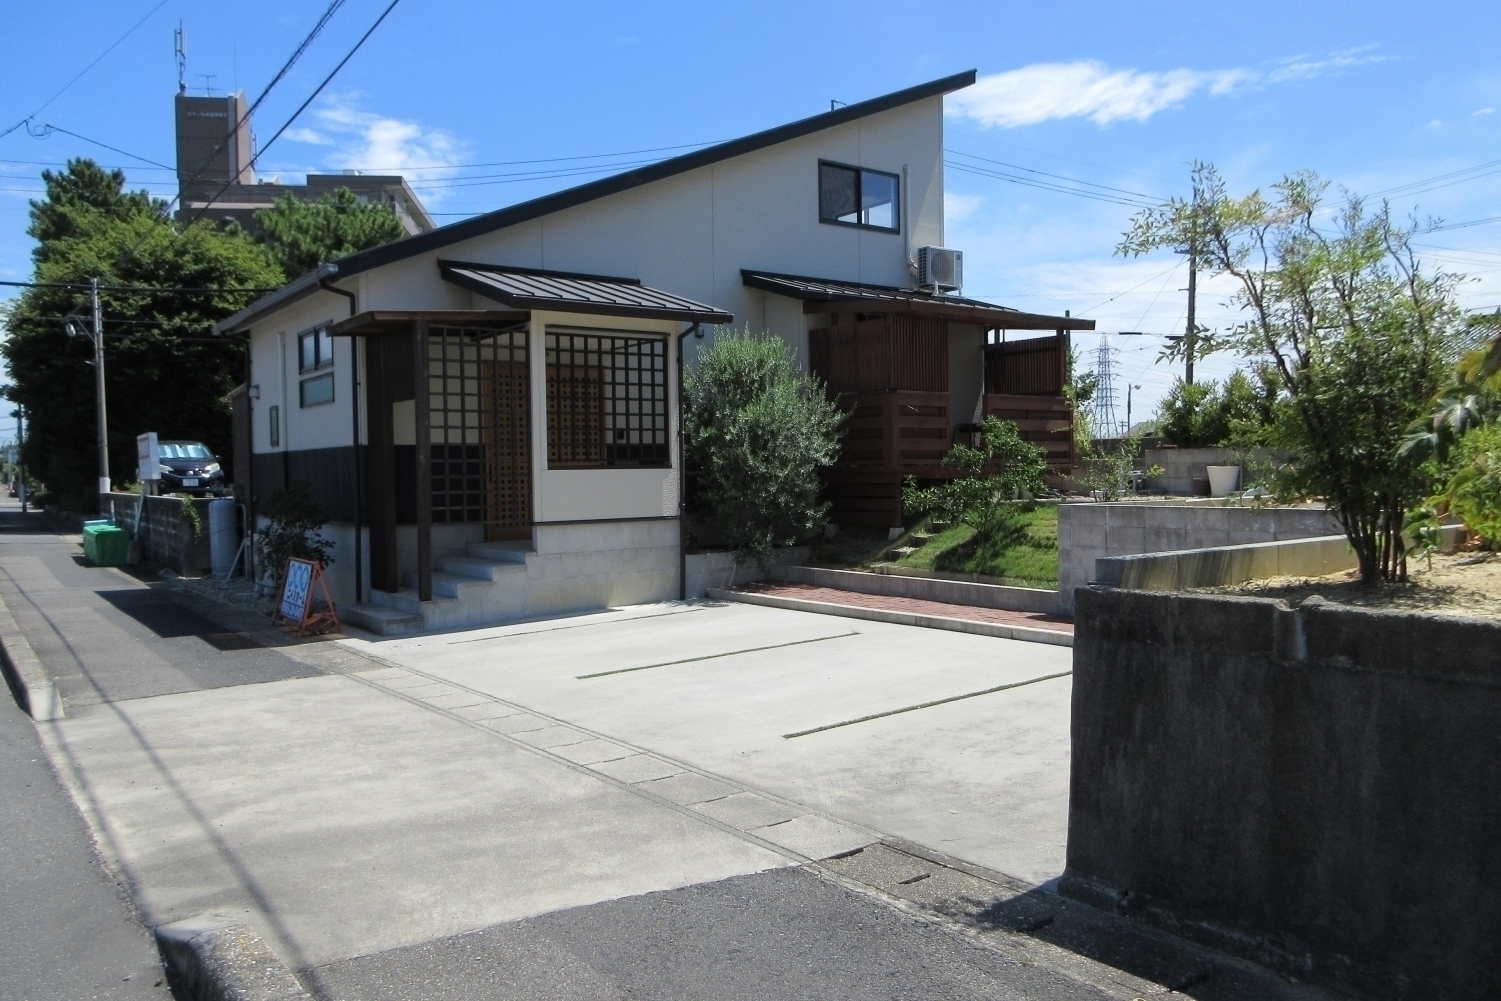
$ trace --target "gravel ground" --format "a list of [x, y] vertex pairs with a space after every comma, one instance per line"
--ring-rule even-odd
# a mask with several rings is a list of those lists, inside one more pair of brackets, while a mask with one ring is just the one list
[[1203, 593], [1237, 594], [1282, 599], [1295, 606], [1314, 594], [1332, 602], [1356, 606], [1429, 612], [1468, 617], [1501, 618], [1501, 555], [1488, 552], [1458, 552], [1451, 554], [1435, 554], [1430, 569], [1426, 560], [1420, 557], [1409, 560], [1409, 583], [1372, 588], [1363, 586], [1354, 571], [1315, 578], [1273, 578], [1248, 582], [1231, 587], [1202, 589]]

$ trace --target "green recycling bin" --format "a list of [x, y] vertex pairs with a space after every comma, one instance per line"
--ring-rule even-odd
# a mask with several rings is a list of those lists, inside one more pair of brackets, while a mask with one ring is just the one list
[[94, 564], [102, 566], [113, 566], [126, 564], [129, 545], [129, 535], [124, 529], [112, 524], [92, 524], [85, 526], [83, 533], [84, 554]]

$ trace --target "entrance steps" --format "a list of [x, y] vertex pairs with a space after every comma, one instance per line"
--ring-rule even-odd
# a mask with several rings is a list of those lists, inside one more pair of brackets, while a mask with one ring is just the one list
[[383, 636], [407, 635], [432, 630], [486, 625], [526, 616], [528, 603], [527, 558], [533, 552], [530, 540], [468, 544], [465, 555], [441, 556], [434, 561], [431, 602], [419, 601], [416, 572], [402, 574], [403, 586], [395, 593], [371, 590], [370, 601], [343, 609], [342, 616], [353, 625]]

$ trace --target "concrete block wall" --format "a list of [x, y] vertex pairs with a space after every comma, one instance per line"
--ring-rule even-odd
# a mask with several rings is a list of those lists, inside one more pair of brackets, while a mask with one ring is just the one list
[[1142, 919], [1352, 996], [1394, 1001], [1501, 997], [1501, 742], [1501, 622], [1345, 607], [1310, 598], [1296, 609], [1265, 599], [1088, 589], [1078, 591], [1075, 623], [1067, 866], [1059, 891]]
[[1230, 505], [1220, 501], [1126, 501], [1114, 503], [1063, 504], [1059, 506], [1059, 612], [1073, 613], [1074, 591], [1093, 580], [1096, 559], [1317, 537], [1343, 534], [1336, 518], [1322, 507], [1261, 507]]
[[536, 616], [677, 599], [678, 593], [678, 521], [665, 519], [610, 523], [537, 526], [534, 531], [535, 551], [527, 556], [528, 615]]
[[1322, 537], [1096, 559], [1094, 581], [1099, 584], [1136, 590], [1163, 591], [1226, 586], [1252, 580], [1283, 576], [1321, 576], [1357, 567], [1358, 560], [1346, 537], [1341, 535]]
[[[194, 499], [166, 496], [147, 496], [131, 493], [114, 492], [101, 495], [101, 516], [112, 519], [130, 534], [143, 559], [183, 574], [207, 573], [211, 565], [208, 506], [211, 499]], [[195, 535], [192, 524], [184, 519], [184, 507], [193, 504], [202, 530]]]
[[769, 575], [774, 579], [871, 594], [910, 598], [981, 607], [1052, 614], [1057, 608], [1059, 594], [1055, 591], [888, 573], [871, 573], [799, 566], [772, 566]]
[[809, 559], [810, 547], [800, 546], [775, 551], [768, 563], [769, 575], [752, 559], [736, 564], [733, 553], [725, 551], [713, 551], [687, 554], [687, 597], [691, 599], [704, 597], [710, 588], [726, 588], [765, 579], [768, 575], [780, 580], [779, 571], [789, 567], [800, 567]]
[[[1143, 469], [1159, 466], [1165, 471], [1159, 476], [1148, 479], [1147, 488], [1150, 492], [1188, 496], [1193, 494], [1193, 480], [1207, 480], [1207, 465], [1241, 465], [1244, 453], [1227, 448], [1147, 448], [1143, 454]], [[1287, 454], [1267, 449], [1258, 449], [1250, 453], [1250, 461], [1259, 466], [1269, 461], [1276, 462], [1285, 461]]]

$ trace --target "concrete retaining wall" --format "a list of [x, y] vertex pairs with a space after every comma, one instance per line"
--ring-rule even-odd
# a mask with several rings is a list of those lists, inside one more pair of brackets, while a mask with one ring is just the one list
[[1024, 588], [923, 577], [872, 573], [794, 566], [772, 566], [769, 575], [774, 579], [871, 594], [920, 599], [954, 604], [1052, 614], [1058, 604], [1058, 591]]
[[[131, 493], [111, 493], [101, 495], [101, 516], [112, 519], [129, 533], [142, 558], [184, 574], [206, 573], [211, 565], [208, 531], [208, 499], [189, 499], [177, 497], [143, 496]], [[201, 531], [195, 535], [191, 523], [183, 518], [183, 507], [191, 502], [198, 514]]]
[[[1155, 465], [1163, 467], [1163, 475], [1147, 479], [1147, 489], [1152, 492], [1185, 495], [1194, 495], [1194, 480], [1202, 481], [1207, 492], [1207, 465], [1241, 465], [1243, 453], [1227, 448], [1148, 448], [1143, 451], [1143, 470]], [[1286, 461], [1287, 454], [1267, 449], [1258, 449], [1250, 453], [1250, 461], [1258, 465], [1268, 462]], [[1242, 479], [1247, 474], [1243, 468]]]
[[1058, 529], [1060, 566], [1059, 611], [1065, 615], [1073, 613], [1074, 590], [1094, 580], [1096, 559], [1320, 537], [1343, 534], [1337, 519], [1321, 507], [1272, 507], [1230, 506], [1221, 501], [1161, 501], [1073, 504], [1060, 504]]
[[1072, 760], [1067, 869], [1059, 890], [1358, 996], [1384, 999], [1495, 998], [1501, 990], [1501, 687], [1501, 623], [1341, 607], [1311, 598], [1296, 610], [1262, 599], [1085, 589], [1077, 593], [1072, 710]]
[[1318, 577], [1358, 566], [1357, 558], [1346, 537], [1341, 535], [1315, 538], [1096, 559], [1094, 583], [1136, 590], [1167, 591], [1232, 585], [1251, 580], [1282, 576]]
[[[710, 589], [722, 589], [765, 579], [767, 575], [752, 558], [737, 564], [733, 553], [726, 551], [689, 553], [686, 558], [687, 581], [686, 594], [689, 599], [705, 597]], [[768, 563], [768, 569], [775, 570], [784, 566], [804, 564], [809, 557], [809, 547], [799, 546], [774, 551]]]

